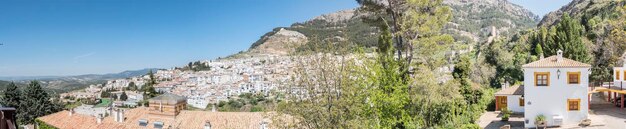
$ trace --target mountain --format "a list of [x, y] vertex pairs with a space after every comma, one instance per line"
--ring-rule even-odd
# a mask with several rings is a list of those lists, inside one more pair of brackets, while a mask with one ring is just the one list
[[581, 20], [580, 21], [584, 24], [588, 23], [591, 19], [597, 18], [594, 20], [604, 19], [608, 18], [614, 13], [616, 8], [625, 3], [613, 0], [574, 0], [560, 9], [549, 13], [539, 22], [539, 26], [552, 26], [556, 24], [560, 19], [563, 14], [569, 14], [572, 18]]
[[[280, 27], [276, 28], [262, 36], [259, 40], [252, 44], [248, 51], [252, 53], [275, 54], [286, 54], [305, 43], [292, 43], [295, 41], [302, 42], [311, 41], [320, 42], [351, 41], [365, 47], [371, 47], [376, 45], [379, 30], [362, 21], [361, 17], [369, 15], [367, 13], [361, 12], [357, 9], [349, 9], [319, 16], [305, 22], [299, 23], [295, 23], [288, 27]], [[492, 32], [492, 28], [495, 27], [495, 31], [499, 36], [510, 37], [521, 30], [525, 30], [534, 27], [537, 23], [538, 17], [526, 9], [505, 0], [445, 0], [444, 4], [448, 5], [453, 11], [454, 16], [452, 21], [445, 27], [444, 32], [452, 35], [457, 40], [457, 45], [466, 46], [458, 48], [467, 48], [467, 46], [475, 46], [477, 43], [487, 41]]]
[[61, 92], [75, 90], [84, 88], [92, 84], [102, 84], [108, 80], [115, 79], [127, 78], [137, 76], [141, 76], [147, 74], [150, 70], [155, 71], [160, 70], [156, 68], [148, 68], [146, 69], [136, 70], [132, 70], [124, 71], [119, 73], [101, 74], [91, 74], [71, 76], [43, 76], [21, 77], [0, 77], [0, 80], [6, 80], [4, 81], [0, 81], [0, 90], [2, 87], [2, 83], [8, 81], [14, 81], [20, 84], [27, 84], [33, 80], [39, 80], [44, 88], [52, 90], [56, 92]]

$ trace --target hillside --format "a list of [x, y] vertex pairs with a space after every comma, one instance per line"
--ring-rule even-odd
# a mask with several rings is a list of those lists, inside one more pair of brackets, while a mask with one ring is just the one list
[[145, 75], [151, 70], [155, 71], [159, 69], [153, 68], [148, 68], [150, 69], [132, 70], [124, 71], [119, 73], [101, 74], [92, 74], [72, 76], [45, 76], [23, 77], [0, 77], [0, 80], [6, 80], [4, 81], [0, 81], [0, 88], [1, 90], [4, 82], [5, 84], [7, 80], [14, 81], [20, 84], [28, 84], [31, 80], [36, 80], [40, 81], [43, 87], [50, 90], [57, 92], [61, 92], [75, 90], [84, 88], [92, 84], [100, 84], [106, 82], [107, 80], [114, 79], [127, 78], [137, 76]]
[[494, 82], [491, 82], [492, 86], [497, 87], [505, 80], [512, 83], [523, 79], [521, 72], [521, 65], [538, 59], [542, 54], [546, 56], [554, 55], [557, 50], [563, 50], [565, 57], [582, 62], [588, 63], [592, 65], [591, 82], [599, 82], [612, 80], [612, 67], [622, 65], [622, 58], [626, 49], [626, 26], [624, 22], [626, 19], [626, 9], [624, 1], [595, 0], [575, 0], [560, 9], [547, 14], [535, 28], [524, 31], [514, 37], [503, 39], [493, 44], [481, 48], [486, 54], [482, 57], [484, 62], [491, 65], [480, 65], [484, 68], [476, 67], [481, 69], [475, 77], [492, 77]]
[[[449, 5], [452, 9], [454, 14], [454, 19], [445, 27], [444, 32], [454, 36], [458, 44], [466, 47], [460, 47], [457, 49], [467, 49], [468, 46], [473, 46], [480, 42], [486, 41], [490, 35], [492, 26], [495, 27], [499, 36], [509, 37], [521, 30], [525, 30], [534, 27], [538, 17], [529, 11], [519, 6], [504, 0], [467, 0], [463, 1], [451, 0], [445, 0], [445, 4]], [[363, 22], [360, 17], [367, 15], [355, 9], [349, 9], [319, 16], [308, 21], [300, 23], [295, 23], [288, 27], [279, 27], [265, 34], [257, 41], [251, 45], [249, 52], [256, 53], [262, 53], [269, 48], [273, 50], [268, 54], [279, 53], [283, 54], [290, 51], [283, 45], [290, 45], [289, 49], [302, 44], [284, 43], [277, 43], [285, 40], [270, 40], [273, 39], [290, 39], [279, 33], [280, 31], [288, 31], [300, 33], [303, 35], [295, 34], [298, 35], [290, 38], [309, 40], [298, 40], [305, 41], [329, 42], [349, 40], [356, 43], [361, 46], [370, 47], [376, 44], [378, 33], [378, 29]]]

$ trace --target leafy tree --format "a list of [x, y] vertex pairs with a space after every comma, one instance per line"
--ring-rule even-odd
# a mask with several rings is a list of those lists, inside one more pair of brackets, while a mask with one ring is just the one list
[[125, 90], [124, 93], [123, 91], [119, 98], [120, 100], [125, 101], [129, 98], [128, 97], [126, 93], [125, 94]]
[[542, 50], [541, 44], [537, 44], [535, 49], [535, 53], [539, 56], [543, 56], [544, 52], [543, 54], [543, 48]]
[[128, 90], [133, 91], [137, 90], [138, 89], [135, 83], [134, 82], [130, 82], [127, 87]]

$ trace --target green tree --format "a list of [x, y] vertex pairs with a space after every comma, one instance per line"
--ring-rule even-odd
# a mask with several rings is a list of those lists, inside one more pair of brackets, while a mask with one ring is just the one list
[[537, 44], [535, 50], [536, 55], [539, 56], [543, 56], [544, 52], [543, 54], [543, 50], [541, 44]]
[[22, 118], [20, 123], [27, 124], [33, 124], [35, 119], [38, 117], [53, 113], [62, 110], [62, 105], [61, 107], [58, 101], [51, 101], [51, 99], [47, 92], [43, 90], [41, 86], [38, 81], [32, 81], [27, 87], [24, 92], [24, 101], [22, 101], [21, 110], [23, 110], [22, 114], [18, 114], [18, 117]]
[[134, 82], [130, 82], [127, 87], [128, 90], [133, 91], [138, 90], [138, 89], [135, 83]]
[[120, 100], [125, 101], [129, 98], [128, 97], [126, 93], [124, 92], [126, 91], [123, 91], [119, 98]]
[[9, 83], [5, 91], [3, 92], [2, 97], [2, 105], [8, 107], [13, 107], [17, 109], [20, 109], [20, 104], [22, 100], [22, 91], [17, 87], [15, 83], [11, 82], [12, 83]]
[[148, 82], [149, 83], [144, 84], [144, 86], [142, 86], [142, 90], [144, 94], [144, 98], [147, 99], [157, 96], [159, 93], [155, 90], [154, 85], [158, 84], [157, 83], [157, 81], [151, 69], [148, 74], [149, 78], [150, 78]]

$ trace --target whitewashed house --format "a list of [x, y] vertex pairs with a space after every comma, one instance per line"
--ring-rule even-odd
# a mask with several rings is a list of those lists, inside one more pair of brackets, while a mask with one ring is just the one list
[[559, 126], [563, 124], [577, 124], [588, 117], [588, 106], [589, 101], [588, 94], [589, 76], [591, 72], [590, 65], [569, 59], [563, 58], [563, 52], [559, 50], [556, 56], [551, 56], [522, 66], [524, 74], [524, 79], [523, 96], [524, 106], [525, 128], [531, 128], [535, 127], [535, 118], [540, 115], [545, 116], [548, 126]]
[[591, 65], [564, 58], [562, 51], [558, 50], [557, 55], [545, 58], [523, 65], [522, 69], [524, 73], [524, 78], [523, 85], [509, 87], [504, 85], [502, 90], [496, 93], [496, 110], [501, 110], [505, 108], [518, 113], [523, 113], [525, 118], [525, 128], [532, 128], [536, 127], [535, 120], [538, 115], [544, 115], [548, 126], [559, 126], [565, 124], [577, 124], [588, 117], [589, 103], [589, 78]]
[[500, 110], [500, 111], [506, 108], [506, 109], [510, 110], [514, 113], [523, 113], [524, 111], [524, 105], [525, 105], [523, 96], [524, 94], [524, 86], [517, 85], [515, 86], [509, 87], [505, 85], [503, 85], [502, 90], [496, 93], [495, 92], [496, 100], [496, 110]]

